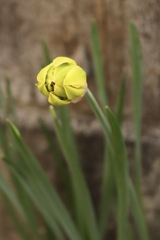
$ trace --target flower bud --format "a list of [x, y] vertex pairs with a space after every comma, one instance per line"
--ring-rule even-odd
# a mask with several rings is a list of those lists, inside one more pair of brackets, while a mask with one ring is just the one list
[[77, 102], [81, 100], [85, 93], [87, 88], [86, 75], [85, 71], [77, 65], [75, 61], [69, 58], [65, 57], [57, 57], [54, 61], [45, 67], [38, 73], [37, 78], [38, 83], [36, 84], [40, 92], [44, 95], [48, 97], [48, 101], [55, 106], [65, 105], [70, 103], [73, 102]]

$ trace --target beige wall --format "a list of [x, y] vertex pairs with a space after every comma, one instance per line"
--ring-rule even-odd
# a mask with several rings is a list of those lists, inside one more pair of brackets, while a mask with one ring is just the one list
[[[34, 85], [36, 81], [36, 76], [43, 62], [43, 57], [41, 49], [40, 40], [45, 39], [51, 51], [52, 58], [61, 55], [65, 55], [75, 58], [81, 66], [85, 68], [88, 74], [90, 87], [94, 86], [94, 80], [92, 72], [92, 66], [90, 50], [90, 42], [89, 38], [90, 32], [89, 26], [90, 20], [94, 17], [96, 18], [99, 26], [103, 50], [104, 64], [106, 76], [106, 82], [108, 89], [111, 102], [113, 106], [116, 100], [123, 68], [127, 68], [127, 85], [126, 104], [125, 115], [127, 120], [131, 116], [130, 97], [130, 89], [131, 83], [129, 65], [128, 26], [130, 20], [134, 21], [140, 34], [143, 49], [144, 67], [144, 121], [147, 123], [159, 124], [160, 118], [160, 49], [159, 45], [160, 39], [159, 27], [160, 23], [160, 3], [155, 0], [145, 0], [141, 1], [121, 0], [110, 1], [100, 0], [82, 0], [80, 1], [66, 0], [64, 4], [64, 0], [50, 0], [44, 1], [40, 0], [28, 1], [20, 1], [12, 0], [8, 1], [0, 0], [0, 53], [0, 83], [3, 82], [3, 77], [6, 73], [10, 78], [13, 91], [19, 106], [17, 111], [27, 111], [28, 107], [35, 107], [36, 111], [40, 112], [43, 105], [47, 106], [46, 99], [40, 95]], [[77, 107], [82, 109], [83, 103]]]

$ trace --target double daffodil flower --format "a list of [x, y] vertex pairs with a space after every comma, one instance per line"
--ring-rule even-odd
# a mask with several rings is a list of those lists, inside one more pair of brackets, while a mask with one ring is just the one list
[[69, 58], [65, 57], [57, 57], [54, 61], [45, 67], [38, 73], [37, 78], [38, 83], [36, 84], [40, 92], [44, 95], [48, 97], [48, 100], [52, 105], [57, 106], [64, 105], [68, 104], [72, 102], [77, 102], [81, 100], [85, 93], [87, 88], [86, 75], [85, 71], [77, 65], [75, 61]]

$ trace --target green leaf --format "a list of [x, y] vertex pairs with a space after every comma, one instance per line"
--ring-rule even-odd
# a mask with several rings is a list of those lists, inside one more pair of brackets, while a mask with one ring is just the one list
[[24, 142], [17, 128], [9, 120], [8, 123], [13, 139], [12, 143], [14, 148], [17, 152], [18, 162], [15, 166], [9, 166], [11, 171], [26, 191], [33, 202], [38, 208], [41, 213], [48, 224], [58, 239], [63, 239], [62, 231], [60, 229], [60, 225], [63, 230], [68, 236], [72, 240], [82, 240], [71, 218], [59, 197], [45, 174], [43, 170], [36, 159], [32, 153], [28, 148]]
[[[122, 239], [123, 240], [130, 238], [128, 226], [128, 221], [127, 217], [128, 215], [128, 211], [129, 199], [131, 203], [131, 209], [132, 209], [135, 221], [138, 227], [139, 233], [140, 236], [144, 236], [142, 239], [146, 239], [145, 238], [145, 235], [147, 240], [149, 240], [142, 209], [140, 202], [139, 202], [136, 194], [134, 194], [134, 188], [132, 184], [131, 180], [128, 174], [128, 166], [125, 146], [123, 137], [121, 133], [119, 125], [116, 119], [107, 106], [106, 110], [108, 118], [106, 118], [89, 89], [87, 89], [86, 97], [89, 103], [101, 125], [104, 131], [106, 137], [109, 150], [111, 155], [109, 159], [110, 161], [113, 160], [113, 167], [112, 174], [116, 180], [117, 194], [117, 212], [118, 236], [118, 240]], [[100, 228], [102, 237], [104, 233], [103, 224]], [[100, 223], [104, 224], [104, 218]], [[106, 193], [110, 191], [106, 188]], [[140, 225], [142, 227], [142, 231], [141, 229]], [[108, 202], [105, 203], [108, 205]]]
[[11, 189], [11, 187], [10, 187], [5, 179], [1, 173], [0, 174], [0, 189], [6, 197], [10, 200], [12, 204], [16, 209], [20, 215], [24, 218], [25, 218], [25, 215], [20, 203], [15, 196], [15, 195]]
[[[116, 197], [115, 194], [115, 180], [113, 174], [113, 163], [112, 154], [110, 153], [110, 149], [106, 147], [105, 150], [103, 173], [102, 182], [102, 191], [101, 195], [100, 212], [99, 222], [100, 226], [100, 231], [102, 235], [103, 236], [104, 236], [106, 229], [107, 221], [109, 213], [109, 210], [111, 206], [111, 204]], [[122, 121], [123, 109], [124, 102], [125, 88], [125, 75], [123, 74], [121, 83], [120, 92], [118, 98], [118, 100], [116, 110], [116, 115], [117, 121], [118, 121], [120, 125]], [[107, 143], [104, 144], [107, 145]]]
[[[26, 220], [27, 221], [29, 226], [31, 227], [35, 234], [37, 227], [37, 222], [34, 209], [33, 208], [32, 204], [28, 198], [24, 191], [16, 180], [12, 174], [10, 174], [10, 177], [13, 185], [14, 185], [17, 196], [18, 199], [20, 204], [23, 209]], [[11, 140], [7, 139], [7, 130], [5, 125], [5, 129], [0, 123], [0, 142], [4, 152], [4, 158], [5, 162], [10, 162], [13, 166], [14, 162], [12, 161], [17, 161], [15, 153], [10, 145], [11, 145], [9, 141]], [[37, 232], [38, 234], [38, 231]]]
[[103, 239], [105, 235], [107, 228], [108, 219], [111, 206], [115, 201], [116, 196], [115, 195], [115, 181], [113, 171], [113, 163], [112, 159], [113, 157], [109, 147], [107, 147], [107, 142], [106, 145], [105, 143], [106, 147], [104, 162], [102, 180], [102, 188], [100, 202], [99, 222], [99, 225], [101, 237]]
[[102, 190], [100, 202], [99, 224], [99, 226], [101, 238], [103, 238], [105, 231], [107, 227], [107, 218], [111, 201], [112, 197], [112, 193], [114, 188], [114, 184], [112, 170], [112, 158], [114, 151], [112, 143], [112, 134], [109, 122], [104, 113], [101, 109], [93, 95], [89, 89], [87, 89], [86, 95], [85, 95], [87, 100], [100, 123], [104, 132], [107, 148], [104, 165], [104, 170], [102, 182]]
[[13, 114], [13, 118], [15, 123], [18, 123], [18, 120], [16, 114], [16, 110], [14, 98], [12, 94], [10, 83], [10, 81], [8, 77], [6, 75], [5, 79], [6, 87], [6, 93], [8, 98], [9, 106], [10, 113], [11, 113]]
[[[96, 116], [100, 122], [105, 134], [107, 142], [107, 146], [109, 149], [111, 157], [112, 158], [108, 160], [114, 160], [113, 165], [113, 172], [116, 183], [117, 193], [117, 205], [118, 203], [117, 210], [118, 234], [118, 240], [124, 240], [128, 238], [125, 234], [125, 233], [127, 229], [128, 203], [127, 181], [128, 170], [127, 161], [127, 160], [124, 142], [119, 126], [115, 118], [109, 109], [107, 107], [107, 119], [106, 117], [100, 108], [95, 99], [91, 93], [88, 88], [86, 95], [86, 97], [94, 112]], [[107, 188], [106, 191], [110, 191]]]
[[146, 225], [146, 222], [144, 216], [143, 210], [140, 203], [139, 204], [139, 200], [135, 191], [133, 183], [130, 180], [129, 183], [129, 190], [130, 194], [131, 208], [131, 212], [134, 218], [134, 220], [138, 230], [139, 239], [144, 240], [148, 240], [150, 239], [148, 233]]
[[[93, 206], [86, 182], [84, 178], [82, 170], [79, 162], [76, 158], [75, 154], [74, 153], [74, 144], [73, 147], [73, 152], [72, 149], [72, 145], [68, 145], [72, 143], [72, 137], [71, 132], [68, 132], [67, 128], [65, 126], [67, 123], [67, 118], [66, 120], [64, 119], [66, 122], [64, 126], [60, 123], [58, 118], [57, 117], [54, 109], [53, 106], [50, 106], [50, 110], [53, 120], [56, 134], [67, 163], [70, 173], [73, 185], [73, 189], [75, 200], [76, 216], [77, 224], [83, 238], [83, 239], [87, 238], [91, 240], [97, 240], [100, 238], [99, 236], [95, 215], [93, 208]], [[65, 131], [67, 131], [67, 133], [65, 136]], [[68, 135], [69, 139], [66, 139]], [[68, 141], [70, 140], [71, 142]]]
[[116, 110], [116, 116], [117, 120], [121, 126], [123, 115], [123, 108], [124, 104], [125, 90], [126, 77], [124, 73], [123, 74], [121, 82], [120, 92], [119, 92], [117, 105]]
[[65, 193], [65, 197], [67, 197], [67, 203], [70, 207], [70, 211], [73, 212], [74, 212], [73, 206], [74, 204], [74, 200], [72, 194], [72, 184], [67, 170], [66, 165], [64, 161], [64, 158], [61, 151], [60, 147], [59, 147], [57, 142], [53, 136], [52, 132], [49, 130], [45, 123], [41, 120], [40, 123], [42, 129], [45, 137], [48, 143], [49, 149], [53, 156], [54, 161], [56, 166], [56, 170], [58, 173], [59, 178], [62, 183], [64, 187]]
[[71, 120], [68, 107], [64, 106], [62, 106], [57, 109], [58, 110], [59, 120], [60, 118], [63, 134], [63, 135], [65, 138], [66, 144], [68, 144], [68, 146], [67, 146], [70, 152], [70, 157], [73, 159], [70, 161], [76, 161], [79, 165], [79, 158], [77, 146], [75, 137], [73, 131], [73, 130], [71, 126]]
[[7, 115], [7, 111], [6, 102], [4, 96], [4, 95], [1, 89], [0, 90], [0, 105], [3, 111], [4, 117], [8, 116]]
[[1, 147], [3, 150], [4, 157], [5, 156], [9, 156], [10, 154], [9, 144], [9, 140], [7, 139], [6, 128], [5, 124], [4, 124], [0, 122], [0, 143]]
[[45, 64], [43, 65], [47, 65], [51, 63], [52, 61], [52, 59], [47, 45], [45, 41], [43, 40], [42, 39], [41, 44], [42, 48], [45, 61]]
[[15, 190], [17, 194], [17, 198], [18, 198], [24, 211], [26, 219], [26, 223], [27, 222], [29, 227], [32, 232], [32, 236], [36, 238], [34, 239], [39, 239], [39, 234], [38, 229], [39, 225], [37, 219], [35, 208], [32, 202], [19, 182], [15, 177], [11, 174], [12, 183], [14, 184]]
[[134, 118], [135, 138], [135, 179], [136, 191], [139, 197], [139, 198], [141, 202], [141, 177], [142, 173], [141, 166], [141, 130], [142, 100], [143, 77], [142, 56], [140, 42], [139, 35], [136, 28], [133, 23], [130, 23], [129, 34], [130, 32], [130, 40], [131, 60], [132, 67], [133, 81], [133, 114]]
[[106, 91], [105, 80], [103, 66], [102, 53], [100, 41], [98, 31], [97, 25], [95, 20], [94, 19], [91, 23], [91, 38], [92, 54], [94, 66], [95, 73], [96, 75], [96, 79], [97, 87], [99, 98], [101, 102], [102, 106], [105, 106], [107, 103], [108, 105], [107, 93]]
[[20, 236], [21, 236], [23, 240], [28, 240], [32, 238], [33, 240], [33, 236], [29, 233], [29, 230], [27, 224], [24, 224], [24, 223], [17, 213], [17, 212], [13, 206], [11, 202], [12, 202], [12, 199], [7, 199], [4, 195], [2, 196], [3, 200], [3, 205], [4, 205], [7, 212], [8, 212], [9, 216], [11, 219]]
[[[45, 191], [44, 192], [44, 187], [41, 182], [38, 185], [37, 180], [39, 179], [33, 177], [29, 172], [29, 169], [26, 168], [23, 172], [16, 168], [19, 168], [16, 166], [8, 165], [9, 168], [13, 176], [17, 179], [32, 201], [34, 205], [38, 208], [39, 211], [42, 215], [48, 225], [51, 229], [53, 234], [60, 240], [64, 240], [63, 233], [55, 219], [54, 204], [53, 199], [55, 199], [47, 196], [46, 198], [45, 194], [49, 194]], [[48, 187], [47, 184], [46, 187]], [[53, 204], [50, 203], [52, 202]]]
[[126, 151], [123, 136], [122, 136], [120, 128], [116, 119], [111, 111], [107, 106], [106, 110], [109, 122], [111, 127], [112, 133], [112, 140], [114, 151], [114, 158], [113, 156], [114, 164], [114, 172], [116, 181], [117, 195], [117, 223], [118, 227], [117, 234], [117, 239], [120, 240], [127, 240], [126, 232], [127, 228], [128, 216], [128, 182], [127, 184], [128, 178], [128, 165]]

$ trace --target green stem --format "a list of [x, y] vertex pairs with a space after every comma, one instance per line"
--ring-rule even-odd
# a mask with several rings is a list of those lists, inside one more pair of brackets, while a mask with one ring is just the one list
[[136, 192], [134, 188], [134, 186], [130, 178], [129, 181], [129, 188], [131, 204], [132, 208], [132, 212], [135, 223], [136, 223], [140, 239], [143, 240], [148, 240], [150, 239], [149, 236], [147, 229], [146, 222], [145, 223], [144, 213], [142, 207], [140, 203]]
[[[139, 231], [139, 236], [140, 236], [142, 240], [149, 240], [149, 238], [145, 221], [143, 213], [143, 209], [141, 204], [139, 200], [137, 195], [135, 194], [134, 187], [131, 180], [129, 176], [126, 177], [128, 178], [127, 180], [129, 188], [129, 193], [134, 217], [137, 227]], [[100, 122], [104, 131], [106, 137], [107, 143], [107, 145], [111, 152], [110, 153], [113, 157], [115, 153], [115, 149], [113, 149], [112, 135], [110, 123], [109, 124], [108, 120], [99, 106], [96, 100], [92, 94], [89, 89], [88, 89], [86, 93], [86, 97], [91, 107], [97, 118]], [[118, 239], [124, 239], [124, 234], [121, 230], [119, 233], [120, 234]], [[120, 191], [119, 194], [120, 196], [121, 194], [120, 202], [121, 200], [120, 205], [123, 205], [124, 207], [123, 200], [123, 196]], [[120, 227], [123, 227], [123, 220], [122, 222], [122, 226], [120, 223]], [[118, 151], [117, 154], [119, 153], [122, 151]], [[124, 185], [123, 184], [119, 186], [121, 187]], [[121, 214], [123, 214], [123, 211], [121, 211]], [[119, 166], [120, 168], [123, 166]], [[117, 173], [118, 175], [118, 171], [117, 169]], [[123, 141], [122, 138], [121, 141]], [[126, 168], [127, 167], [123, 168], [126, 169]], [[115, 139], [117, 142], [116, 138]], [[121, 234], [122, 232], [122, 236]]]
[[97, 102], [93, 95], [89, 89], [87, 89], [86, 94], [87, 101], [88, 101], [91, 107], [97, 118], [100, 122], [103, 128], [104, 132], [106, 136], [108, 146], [113, 150], [112, 144], [111, 141], [111, 130], [109, 125], [103, 112]]
[[63, 129], [60, 125], [58, 119], [54, 110], [53, 106], [51, 106], [50, 109], [51, 114], [54, 122], [55, 130], [58, 139], [61, 147], [69, 168], [73, 184], [73, 188], [75, 196], [76, 207], [77, 211], [77, 218], [79, 229], [83, 238], [84, 239], [85, 239], [87, 234], [87, 239], [94, 240], [100, 240], [100, 238], [96, 222], [96, 220], [91, 199], [85, 179], [83, 175], [81, 167], [79, 163], [76, 159], [74, 155], [72, 155], [72, 151], [69, 151], [68, 143], [65, 138], [64, 135]]

